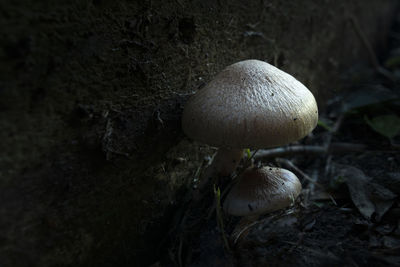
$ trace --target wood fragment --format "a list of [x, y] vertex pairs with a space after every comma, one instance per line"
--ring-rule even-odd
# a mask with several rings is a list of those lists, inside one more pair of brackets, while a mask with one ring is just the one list
[[329, 147], [323, 146], [299, 145], [280, 147], [271, 149], [259, 150], [257, 154], [253, 157], [256, 159], [265, 159], [285, 156], [298, 154], [313, 155], [318, 155], [332, 153], [358, 152], [365, 152], [367, 146], [363, 144], [343, 143], [333, 143], [328, 146]]
[[276, 161], [279, 164], [283, 167], [293, 172], [297, 175], [300, 176], [301, 179], [306, 180], [320, 187], [323, 187], [319, 183], [315, 181], [301, 170], [293, 163], [290, 160], [282, 158], [277, 158]]

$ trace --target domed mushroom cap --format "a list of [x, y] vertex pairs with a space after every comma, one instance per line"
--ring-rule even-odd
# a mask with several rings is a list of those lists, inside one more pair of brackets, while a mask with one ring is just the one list
[[183, 111], [182, 126], [184, 131], [189, 137], [202, 142], [219, 147], [238, 148], [264, 148], [284, 145], [297, 140], [305, 136], [315, 128], [318, 120], [318, 108], [313, 94], [301, 83], [290, 75], [265, 62], [257, 60], [247, 60], [230, 65], [221, 72], [206, 86], [190, 98]]
[[300, 194], [302, 186], [295, 174], [285, 169], [273, 167], [265, 167], [261, 168], [256, 168], [248, 169], [243, 173], [238, 182], [231, 190], [223, 203], [223, 207], [226, 212], [232, 215], [239, 216], [259, 215], [271, 212], [288, 207], [298, 196]]

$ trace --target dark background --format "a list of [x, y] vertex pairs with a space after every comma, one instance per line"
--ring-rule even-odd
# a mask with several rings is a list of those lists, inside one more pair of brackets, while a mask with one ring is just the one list
[[179, 205], [180, 196], [205, 155], [210, 153], [209, 148], [191, 142], [184, 137], [180, 127], [180, 116], [185, 102], [192, 93], [202, 87], [218, 72], [228, 65], [241, 60], [253, 58], [269, 62], [291, 74], [305, 84], [315, 94], [322, 112], [331, 97], [346, 89], [342, 79], [361, 64], [369, 64], [368, 52], [354, 27], [354, 20], [377, 53], [384, 51], [397, 1], [384, 0], [324, 1], [192, 1], [186, 0], [164, 1], [28, 1], [0, 1], [0, 259], [0, 266], [145, 266], [156, 261], [167, 249], [163, 240], [170, 226], [173, 212]]

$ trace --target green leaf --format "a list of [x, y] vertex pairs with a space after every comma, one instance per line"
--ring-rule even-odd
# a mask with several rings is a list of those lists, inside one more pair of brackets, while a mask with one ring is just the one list
[[391, 114], [387, 115], [382, 115], [374, 117], [370, 119], [366, 116], [364, 116], [364, 119], [367, 124], [375, 131], [384, 136], [390, 139], [394, 138], [396, 136], [400, 133], [400, 117], [394, 114]]
[[394, 56], [393, 56], [387, 59], [384, 64], [385, 66], [385, 67], [393, 69], [394, 68], [398, 67], [400, 64], [400, 55], [396, 55]]
[[375, 85], [371, 86], [367, 86], [351, 93], [344, 99], [343, 108], [345, 113], [357, 109], [364, 108], [371, 105], [383, 104], [389, 101], [394, 101], [399, 99], [399, 96], [391, 90], [386, 88], [381, 85]]

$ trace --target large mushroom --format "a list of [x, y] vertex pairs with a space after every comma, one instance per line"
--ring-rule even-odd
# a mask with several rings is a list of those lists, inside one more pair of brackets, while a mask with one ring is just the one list
[[186, 135], [196, 140], [219, 148], [212, 163], [203, 173], [201, 177], [201, 182], [204, 186], [210, 177], [217, 175], [225, 176], [234, 172], [243, 154], [243, 148], [266, 148], [284, 145], [302, 138], [314, 129], [318, 120], [318, 108], [313, 94], [301, 83], [290, 75], [267, 63], [259, 60], [246, 60], [228, 66], [213, 79], [202, 89], [189, 99], [183, 111], [182, 127]]

